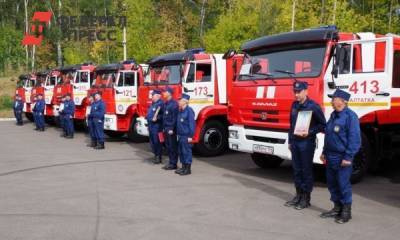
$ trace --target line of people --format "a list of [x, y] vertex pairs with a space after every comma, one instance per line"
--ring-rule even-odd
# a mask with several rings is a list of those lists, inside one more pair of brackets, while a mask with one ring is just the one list
[[[195, 130], [195, 115], [193, 110], [189, 105], [190, 96], [183, 93], [178, 103], [172, 98], [173, 92], [173, 88], [168, 88], [163, 92], [157, 89], [152, 92], [152, 103], [149, 107], [148, 112], [146, 117], [148, 122], [149, 136], [150, 144], [154, 157], [153, 164], [162, 164], [162, 152], [164, 144], [168, 153], [169, 161], [163, 168], [165, 170], [173, 170], [180, 175], [187, 175], [191, 174], [192, 155], [192, 140]], [[97, 92], [89, 97], [89, 105], [87, 113], [87, 124], [90, 138], [90, 142], [87, 146], [96, 149], [105, 149], [104, 138], [104, 126], [105, 104], [102, 99], [101, 92]], [[74, 138], [74, 121], [75, 105], [70, 94], [66, 94], [62, 97], [59, 109], [59, 122], [62, 129], [61, 137], [70, 139]], [[38, 94], [34, 99], [32, 110], [36, 127], [36, 130], [45, 131], [45, 126], [44, 114], [45, 104], [42, 94]], [[18, 125], [22, 125], [22, 115], [23, 103], [21, 97], [17, 95], [14, 107], [14, 111]], [[180, 159], [181, 166], [178, 170], [178, 159]], [[164, 100], [161, 98], [163, 93]]]
[[[167, 164], [161, 168], [165, 170], [175, 170], [175, 173], [182, 176], [191, 174], [192, 156], [192, 140], [195, 130], [195, 115], [193, 110], [189, 105], [190, 96], [183, 93], [178, 103], [172, 98], [174, 89], [168, 88], [163, 92], [157, 90], [153, 90], [152, 95], [152, 103], [148, 109], [146, 118], [148, 123], [150, 145], [154, 156], [153, 164], [162, 164], [162, 150], [164, 142], [168, 154], [169, 160]], [[178, 157], [181, 163], [181, 168], [178, 169]], [[162, 100], [162, 93], [165, 101]]]

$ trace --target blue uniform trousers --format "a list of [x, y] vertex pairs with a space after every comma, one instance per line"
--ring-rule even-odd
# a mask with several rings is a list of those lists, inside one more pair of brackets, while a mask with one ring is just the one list
[[313, 160], [315, 148], [316, 147], [315, 143], [315, 139], [309, 139], [305, 140], [296, 140], [291, 144], [292, 162], [292, 166], [294, 174], [294, 179], [295, 187], [309, 193], [312, 192], [313, 186]]
[[178, 165], [177, 164], [178, 158], [178, 154], [177, 152], [178, 150], [177, 135], [174, 133], [171, 135], [166, 132], [165, 131], [164, 137], [165, 135], [165, 144], [168, 152], [169, 160], [169, 165], [174, 166]]
[[327, 160], [326, 174], [327, 180], [328, 189], [331, 195], [331, 201], [335, 203], [348, 204], [352, 204], [352, 189], [350, 180], [352, 173], [352, 166], [343, 167], [339, 165], [343, 159], [343, 154], [335, 153], [331, 153], [327, 152], [325, 156]]
[[97, 142], [102, 144], [103, 142], [104, 144], [104, 121], [100, 119], [93, 118], [94, 132], [95, 137]]
[[157, 123], [150, 123], [148, 128], [149, 130], [149, 138], [151, 147], [153, 152], [155, 156], [161, 156], [162, 154], [162, 145], [159, 139], [159, 132], [161, 132], [161, 125]]
[[74, 134], [74, 126], [73, 119], [70, 115], [66, 115], [65, 118], [65, 133], [70, 136]]
[[182, 164], [191, 164], [192, 162], [192, 144], [188, 142], [188, 137], [186, 136], [178, 136], [178, 151], [180, 160]]

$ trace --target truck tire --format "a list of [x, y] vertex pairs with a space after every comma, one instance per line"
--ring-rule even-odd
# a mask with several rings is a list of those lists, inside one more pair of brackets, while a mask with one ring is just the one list
[[254, 153], [250, 155], [254, 163], [259, 167], [265, 169], [277, 168], [278, 167], [282, 164], [283, 161], [284, 160], [276, 156], [263, 154], [258, 153]]
[[353, 171], [351, 177], [351, 182], [354, 184], [360, 182], [368, 171], [368, 166], [369, 168], [371, 154], [370, 145], [367, 137], [363, 134], [362, 134], [361, 138], [362, 142], [360, 150], [356, 155], [353, 160]]
[[195, 150], [199, 155], [207, 157], [216, 156], [223, 154], [228, 148], [228, 132], [227, 127], [220, 122], [215, 120], [211, 120], [206, 122], [202, 129], [200, 133], [199, 142], [194, 145]]
[[108, 130], [105, 130], [104, 133], [108, 136], [112, 138], [120, 138], [124, 136], [125, 134], [125, 132], [120, 132]]
[[29, 112], [25, 112], [25, 115], [28, 120], [32, 122], [34, 122], [33, 115], [33, 114]]
[[148, 138], [137, 133], [136, 126], [136, 117], [133, 117], [132, 121], [131, 119], [131, 125], [127, 134], [128, 139], [132, 142], [136, 143], [140, 143], [145, 142], [149, 139]]

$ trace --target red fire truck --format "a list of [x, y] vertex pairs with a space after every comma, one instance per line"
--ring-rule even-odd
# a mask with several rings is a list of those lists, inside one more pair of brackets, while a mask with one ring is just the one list
[[50, 71], [40, 71], [42, 72], [38, 72], [32, 76], [31, 81], [28, 82], [28, 84], [25, 89], [25, 98], [26, 102], [24, 110], [25, 114], [26, 112], [26, 116], [29, 120], [33, 121], [33, 117], [32, 113], [31, 104], [34, 100], [34, 97], [38, 95], [38, 94], [42, 94], [45, 99], [45, 85], [49, 72]]
[[102, 98], [106, 106], [106, 111], [104, 125], [105, 133], [112, 137], [120, 137], [126, 134], [131, 141], [138, 142], [143, 141], [143, 137], [137, 134], [134, 127], [138, 114], [137, 109], [138, 111], [138, 86], [144, 85], [143, 84], [144, 75], [143, 74], [147, 66], [138, 64], [133, 60], [127, 60], [120, 63], [101, 65], [97, 67], [95, 72], [96, 76], [96, 80], [88, 92], [89, 95], [98, 92], [102, 92]]
[[221, 154], [228, 148], [228, 144], [227, 97], [227, 91], [228, 85], [233, 77], [234, 71], [240, 67], [234, 67], [233, 62], [238, 62], [239, 55], [225, 60], [222, 54], [211, 54], [205, 53], [203, 49], [193, 49], [182, 52], [172, 53], [155, 57], [148, 62], [149, 68], [145, 80], [145, 84], [139, 88], [139, 112], [140, 116], [137, 120], [137, 132], [142, 135], [148, 136], [148, 129], [147, 122], [145, 118], [148, 108], [151, 103], [151, 94], [152, 90], [157, 89], [164, 90], [167, 86], [174, 89], [174, 99], [178, 98], [183, 91], [191, 96], [190, 104], [195, 112], [196, 122], [196, 128], [193, 140], [195, 144], [195, 150], [200, 154], [204, 156], [213, 156]]
[[[245, 57], [241, 70], [232, 85], [232, 93], [229, 102], [229, 119], [233, 125], [229, 127], [229, 145], [231, 149], [250, 153], [255, 164], [263, 168], [278, 167], [283, 160], [291, 160], [291, 155], [288, 146], [288, 136], [290, 107], [294, 99], [292, 88], [293, 81], [298, 80], [309, 82], [309, 96], [322, 106], [328, 119], [332, 110], [328, 94], [332, 94], [337, 88], [350, 92], [352, 96], [349, 105], [359, 116], [362, 130], [362, 146], [353, 163], [353, 181], [359, 181], [368, 168], [376, 170], [381, 159], [393, 156], [398, 138], [400, 118], [400, 37], [393, 35], [378, 35], [371, 33], [341, 33], [333, 26], [319, 28], [268, 36], [244, 43], [240, 48]], [[319, 159], [323, 146], [324, 135], [320, 133], [317, 137], [317, 147], [314, 158], [314, 163], [321, 163]]]
[[73, 65], [61, 67], [58, 69], [60, 76], [54, 89], [53, 108], [56, 116], [58, 116], [59, 107], [62, 96], [66, 94], [71, 94], [71, 98], [75, 104], [75, 112], [74, 119], [79, 123], [84, 123], [86, 116], [86, 108], [88, 103], [87, 98], [87, 93], [94, 79], [94, 75], [95, 65], [91, 63], [82, 63], [84, 64]]

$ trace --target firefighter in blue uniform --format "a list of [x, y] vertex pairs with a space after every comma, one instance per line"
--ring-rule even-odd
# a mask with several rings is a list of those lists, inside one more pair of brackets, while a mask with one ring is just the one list
[[182, 94], [182, 96], [179, 102], [179, 108], [180, 110], [177, 117], [177, 126], [178, 146], [178, 150], [179, 158], [181, 162], [182, 166], [181, 168], [174, 172], [181, 175], [187, 175], [191, 174], [192, 154], [192, 139], [194, 135], [195, 131], [195, 114], [192, 108], [188, 105], [189, 103], [190, 96], [186, 94]]
[[16, 125], [21, 126], [23, 125], [23, 121], [22, 114], [24, 103], [22, 100], [21, 96], [18, 95], [18, 93], [15, 97], [15, 101], [13, 106], [14, 114], [14, 115], [16, 119]]
[[75, 111], [75, 105], [73, 101], [71, 100], [71, 96], [69, 93], [65, 95], [64, 108], [62, 112], [64, 116], [64, 124], [65, 134], [65, 138], [73, 138], [74, 136], [74, 125], [73, 118]]
[[[295, 81], [293, 88], [296, 100], [292, 104], [290, 117], [289, 146], [292, 156], [292, 163], [296, 193], [295, 197], [291, 200], [285, 203], [285, 206], [293, 207], [298, 210], [306, 208], [310, 206], [311, 194], [313, 187], [313, 161], [316, 144], [316, 134], [317, 134], [323, 131], [326, 125], [326, 121], [320, 106], [308, 97], [308, 86], [307, 82]], [[295, 133], [295, 129], [298, 116], [302, 111], [311, 111], [311, 119], [307, 133]]]
[[61, 132], [60, 137], [66, 137], [65, 120], [65, 116], [63, 111], [65, 102], [65, 95], [62, 95], [59, 109], [59, 114], [58, 118], [60, 126], [62, 130], [62, 134]]
[[148, 123], [149, 137], [151, 147], [154, 154], [154, 158], [153, 163], [156, 164], [160, 164], [162, 161], [162, 143], [160, 142], [159, 133], [162, 133], [162, 123], [164, 107], [164, 104], [161, 98], [161, 91], [156, 89], [152, 91], [152, 103], [148, 109], [146, 118]]
[[[89, 147], [96, 147], [96, 137], [94, 131], [94, 126], [92, 118], [89, 113], [90, 113], [90, 110], [89, 112], [87, 115], [87, 122], [88, 130], [90, 138], [90, 143], [86, 145]], [[94, 102], [94, 95], [90, 95], [89, 98], [89, 108], [91, 109], [92, 106]]]
[[93, 126], [94, 133], [96, 144], [95, 149], [103, 149], [105, 148], [104, 141], [104, 121], [105, 109], [105, 105], [102, 99], [101, 100], [101, 95], [100, 91], [95, 93], [94, 101], [91, 106], [89, 117], [91, 119]]
[[33, 100], [30, 106], [31, 106], [31, 110], [33, 118], [36, 128], [33, 130], [39, 130], [37, 122], [37, 116], [35, 108], [37, 101], [37, 95], [34, 95], [33, 98]]
[[165, 138], [165, 143], [168, 153], [169, 158], [169, 162], [162, 168], [165, 170], [172, 170], [177, 169], [178, 154], [177, 143], [176, 127], [177, 121], [177, 116], [179, 111], [179, 107], [177, 102], [172, 98], [173, 93], [173, 89], [167, 88], [165, 92], [164, 91], [164, 96], [166, 100], [164, 107], [163, 122], [163, 131]]
[[44, 118], [45, 102], [42, 94], [38, 94], [36, 103], [35, 104], [33, 111], [36, 116], [36, 122], [35, 120], [36, 125], [36, 129], [35, 130], [41, 131], [45, 131], [45, 122]]
[[321, 160], [327, 163], [326, 174], [328, 188], [331, 195], [331, 201], [335, 204], [332, 210], [325, 212], [320, 215], [323, 218], [334, 217], [336, 222], [341, 224], [348, 222], [351, 218], [352, 192], [351, 184], [350, 180], [352, 172], [352, 163], [355, 156], [359, 151], [361, 144], [360, 125], [358, 117], [347, 105], [351, 95], [345, 91], [337, 89], [332, 96], [332, 105], [334, 110], [331, 115], [328, 121], [325, 132], [325, 141]]

